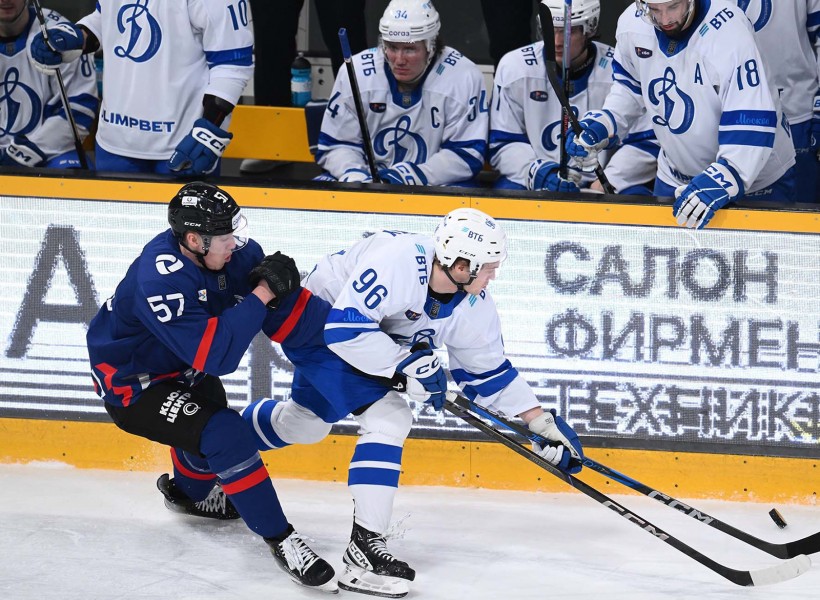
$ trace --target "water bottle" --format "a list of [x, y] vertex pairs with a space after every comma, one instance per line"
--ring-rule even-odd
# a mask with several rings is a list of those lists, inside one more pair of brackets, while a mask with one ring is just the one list
[[300, 52], [292, 64], [291, 69], [291, 91], [292, 105], [295, 107], [304, 107], [311, 99], [312, 92], [311, 71], [311, 64]]
[[98, 96], [101, 100], [102, 97], [102, 81], [104, 64], [103, 63], [103, 58], [100, 52], [99, 55], [95, 54], [94, 57], [94, 63], [96, 79]]

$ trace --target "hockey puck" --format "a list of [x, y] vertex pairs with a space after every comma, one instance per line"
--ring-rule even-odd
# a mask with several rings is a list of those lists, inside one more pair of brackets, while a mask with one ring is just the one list
[[768, 513], [774, 522], [780, 529], [784, 529], [787, 525], [786, 521], [777, 509], [773, 508]]

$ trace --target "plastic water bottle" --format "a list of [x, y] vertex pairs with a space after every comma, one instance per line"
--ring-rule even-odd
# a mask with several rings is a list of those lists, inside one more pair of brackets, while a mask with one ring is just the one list
[[101, 100], [102, 97], [102, 82], [103, 70], [104, 66], [102, 54], [96, 55], [95, 53], [94, 59], [94, 63], [98, 95]]
[[292, 64], [291, 69], [291, 89], [292, 105], [295, 107], [304, 107], [311, 99], [312, 92], [311, 69], [311, 64], [300, 52]]

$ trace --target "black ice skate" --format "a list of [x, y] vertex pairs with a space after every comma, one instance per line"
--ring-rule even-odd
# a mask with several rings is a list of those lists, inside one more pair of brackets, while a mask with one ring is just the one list
[[310, 588], [331, 593], [338, 593], [338, 587], [334, 579], [336, 573], [331, 566], [311, 549], [300, 535], [294, 531], [293, 527], [289, 526], [284, 538], [265, 538], [277, 563], [291, 578], [295, 583]]
[[157, 486], [165, 498], [165, 506], [172, 511], [190, 515], [223, 520], [238, 519], [240, 516], [233, 505], [219, 485], [215, 486], [204, 500], [196, 502], [191, 499], [181, 490], [177, 487], [173, 479], [167, 474], [162, 474], [157, 481]]
[[346, 590], [388, 598], [399, 598], [407, 595], [409, 591], [409, 582], [414, 580], [415, 572], [407, 563], [396, 559], [387, 548], [384, 536], [365, 529], [354, 521], [350, 542], [343, 558], [346, 568], [345, 572], [339, 579], [339, 587]]

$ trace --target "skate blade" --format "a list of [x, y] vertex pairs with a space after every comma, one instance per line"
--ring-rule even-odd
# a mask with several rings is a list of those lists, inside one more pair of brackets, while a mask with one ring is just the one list
[[338, 578], [338, 587], [344, 590], [354, 592], [388, 598], [401, 598], [409, 594], [409, 584], [407, 580], [395, 577], [379, 575], [362, 568], [346, 565], [346, 571]]

